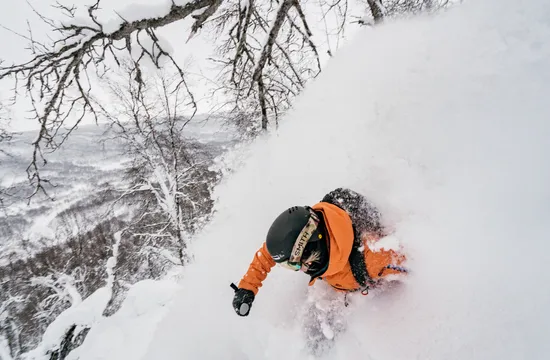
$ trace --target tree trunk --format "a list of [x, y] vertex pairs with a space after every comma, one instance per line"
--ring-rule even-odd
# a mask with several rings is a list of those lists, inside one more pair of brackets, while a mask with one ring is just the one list
[[374, 20], [374, 23], [377, 24], [383, 21], [384, 15], [382, 7], [381, 0], [367, 0]]

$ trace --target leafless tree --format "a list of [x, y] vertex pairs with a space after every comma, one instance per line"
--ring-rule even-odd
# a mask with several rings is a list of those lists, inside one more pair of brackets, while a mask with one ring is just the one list
[[0, 155], [6, 155], [8, 154], [5, 147], [3, 145], [12, 140], [13, 136], [13, 132], [8, 130], [9, 121], [9, 117], [5, 110], [5, 107], [0, 102]]
[[414, 14], [426, 11], [434, 11], [448, 6], [455, 1], [451, 0], [366, 0], [366, 2], [370, 11], [374, 24], [382, 22], [385, 18], [399, 16], [405, 14]]
[[367, 0], [367, 2], [375, 24], [379, 23], [383, 20], [385, 16], [384, 5], [382, 4], [382, 0]]
[[387, 0], [384, 4], [384, 11], [387, 16], [392, 16], [402, 14], [413, 14], [425, 11], [433, 11], [448, 6], [453, 0]]
[[14, 358], [21, 353], [21, 346], [20, 331], [15, 318], [12, 313], [12, 309], [26, 300], [21, 296], [12, 296], [8, 293], [5, 299], [0, 305], [0, 355], [2, 355], [2, 350], [9, 353], [8, 355]]
[[70, 234], [68, 239], [59, 239], [58, 244], [52, 245], [51, 240], [43, 247], [31, 246], [36, 242], [25, 242], [19, 246], [25, 250], [25, 256], [10, 257], [8, 263], [3, 262], [0, 266], [0, 337], [7, 338], [13, 357], [34, 347], [49, 324], [53, 322], [60, 313], [72, 306], [76, 306], [99, 288], [105, 287], [109, 290], [114, 291], [115, 269], [118, 263], [118, 249], [120, 229], [124, 228], [127, 224], [111, 219], [107, 219], [88, 230], [83, 227], [74, 232], [75, 221], [61, 222], [60, 227], [69, 226], [69, 229], [62, 229], [59, 233], [60, 237]]
[[224, 81], [220, 89], [232, 100], [226, 104], [236, 120], [246, 119], [245, 115], [253, 119], [262, 119], [256, 128], [267, 129], [270, 119], [277, 121], [281, 113], [289, 107], [293, 99], [303, 88], [306, 82], [320, 73], [321, 67], [317, 47], [311, 39], [313, 35], [301, 4], [298, 0], [264, 1], [257, 0], [243, 1], [230, 0], [224, 3], [222, 10], [218, 16], [212, 19], [216, 33], [222, 35], [227, 32], [225, 40], [219, 48], [220, 59], [215, 59], [222, 67], [222, 77]]
[[[12, 138], [12, 133], [11, 133], [4, 129], [0, 128], [0, 143], [10, 141]], [[6, 154], [6, 152], [4, 149], [0, 148], [0, 152], [4, 154]]]
[[[127, 229], [130, 235], [141, 239], [141, 251], [148, 257], [152, 252], [174, 264], [184, 265], [189, 259], [187, 252], [188, 235], [195, 230], [200, 218], [209, 214], [212, 202], [209, 190], [216, 175], [207, 169], [207, 158], [201, 156], [199, 149], [190, 140], [185, 138], [184, 129], [193, 117], [184, 117], [182, 113], [186, 107], [188, 95], [177, 76], [165, 69], [162, 73], [151, 75], [143, 74], [139, 84], [127, 77], [119, 81], [111, 79], [106, 81], [112, 95], [116, 100], [113, 109], [102, 108], [102, 115], [110, 120], [112, 130], [118, 140], [123, 142], [133, 162], [129, 172], [130, 186], [124, 189], [121, 199], [130, 199], [139, 203], [137, 216], [133, 225]], [[127, 71], [135, 71], [133, 67], [124, 65]]]
[[60, 309], [66, 308], [69, 306], [76, 306], [82, 302], [81, 287], [86, 276], [85, 270], [79, 267], [70, 272], [66, 271], [59, 271], [51, 272], [45, 276], [39, 276], [31, 278], [31, 286], [44, 287], [50, 290], [51, 294], [42, 300], [38, 305], [41, 310], [37, 313], [37, 317], [42, 318], [51, 319], [53, 314], [58, 314]]
[[[7, 129], [8, 124], [8, 120], [5, 116], [3, 107], [0, 103], [0, 168], [3, 162], [3, 158], [9, 157], [11, 156], [8, 150], [9, 143], [13, 138], [14, 133]], [[4, 210], [6, 204], [5, 199], [13, 196], [11, 189], [0, 186], [0, 210]]]

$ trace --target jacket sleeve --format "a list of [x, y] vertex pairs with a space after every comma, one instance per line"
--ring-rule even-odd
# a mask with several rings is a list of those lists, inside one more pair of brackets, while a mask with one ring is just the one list
[[256, 295], [263, 282], [272, 268], [276, 264], [269, 253], [266, 246], [265, 241], [262, 246], [256, 253], [248, 269], [248, 270], [239, 283], [238, 287], [250, 290]]
[[354, 227], [358, 235], [359, 235], [366, 231], [382, 234], [383, 230], [380, 218], [380, 211], [362, 195], [352, 190], [344, 188], [337, 188], [326, 195], [321, 201], [330, 203], [339, 207], [348, 213], [352, 221]]
[[403, 274], [407, 272], [405, 268], [401, 266], [405, 261], [407, 257], [393, 250], [387, 250], [373, 251], [365, 247], [365, 261], [368, 273], [371, 278], [375, 280], [393, 274]]

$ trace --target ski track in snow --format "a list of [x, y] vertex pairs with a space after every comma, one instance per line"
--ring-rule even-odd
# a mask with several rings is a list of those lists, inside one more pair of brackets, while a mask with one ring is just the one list
[[[193, 243], [195, 262], [184, 270], [178, 291], [161, 321], [156, 316], [149, 327], [140, 322], [147, 334], [153, 333], [147, 352], [131, 351], [131, 359], [307, 359], [304, 323], [313, 302], [335, 304], [339, 298], [321, 282], [308, 289], [306, 276], [275, 267], [257, 296], [248, 318], [237, 317], [231, 308], [232, 292], [228, 283], [241, 279], [273, 219], [288, 206], [318, 202], [326, 192], [344, 185], [366, 194], [381, 208], [397, 239], [406, 247], [411, 273], [404, 285], [385, 292], [351, 296], [349, 308], [334, 307], [332, 316], [343, 321], [343, 331], [323, 330], [336, 336], [330, 349], [318, 356], [333, 359], [546, 359], [550, 353], [549, 275], [546, 267], [549, 257], [550, 173], [547, 158], [550, 148], [548, 96], [550, 89], [550, 6], [547, 1], [474, 0], [436, 17], [419, 17], [364, 30], [354, 41], [338, 53], [320, 77], [301, 96], [277, 134], [263, 138], [239, 154], [240, 169], [218, 187], [217, 216]], [[92, 336], [79, 350], [80, 360], [121, 358], [121, 349], [136, 349], [138, 339]], [[104, 319], [121, 333], [135, 325], [136, 321]], [[153, 299], [155, 293], [142, 292]]]

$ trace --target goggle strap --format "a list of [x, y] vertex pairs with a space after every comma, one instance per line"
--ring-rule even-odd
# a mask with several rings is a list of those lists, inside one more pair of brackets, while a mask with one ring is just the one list
[[317, 216], [312, 210], [309, 218], [307, 223], [301, 231], [294, 245], [292, 250], [291, 255], [288, 261], [290, 263], [299, 263], [301, 259], [306, 246], [311, 237], [318, 226], [319, 221]]

